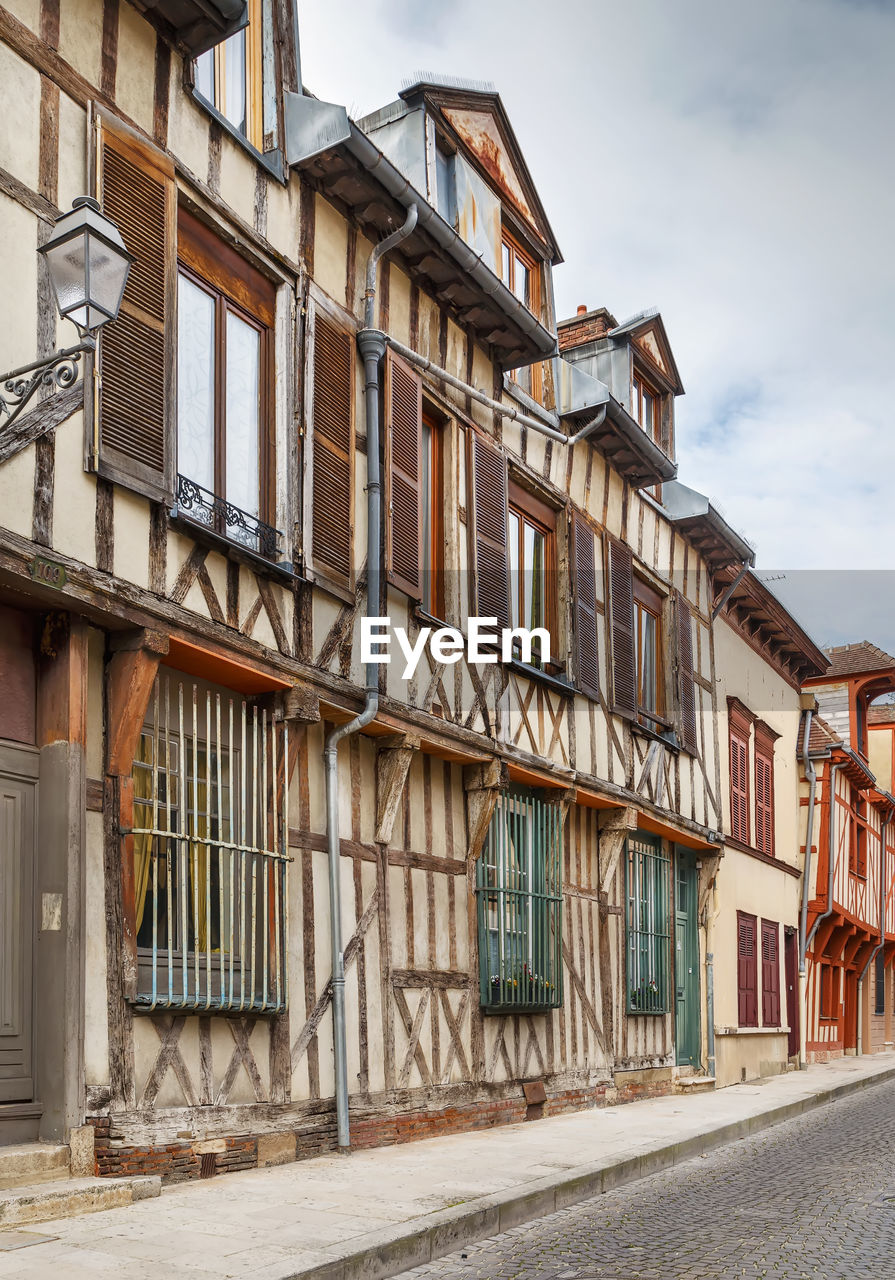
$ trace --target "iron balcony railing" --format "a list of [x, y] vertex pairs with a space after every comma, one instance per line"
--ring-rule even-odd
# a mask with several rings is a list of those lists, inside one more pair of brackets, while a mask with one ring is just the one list
[[498, 800], [477, 868], [476, 879], [481, 1006], [487, 1011], [539, 1011], [562, 1005], [562, 879], [561, 852], [562, 814], [558, 806], [543, 802], [530, 793], [512, 792]]
[[669, 858], [662, 852], [661, 841], [638, 835], [628, 838], [626, 855], [627, 941], [627, 1009], [629, 1013], [660, 1014], [668, 1011], [670, 923]]
[[279, 530], [238, 507], [182, 474], [177, 475], [176, 512], [197, 523], [204, 525], [226, 539], [245, 548], [266, 559], [276, 561], [280, 555], [281, 534]]
[[143, 730], [134, 769], [134, 888], [137, 947], [137, 1006], [151, 1009], [281, 1012], [286, 1006], [288, 782], [288, 727], [241, 698], [204, 691], [171, 677], [159, 677], [154, 688], [151, 723]]

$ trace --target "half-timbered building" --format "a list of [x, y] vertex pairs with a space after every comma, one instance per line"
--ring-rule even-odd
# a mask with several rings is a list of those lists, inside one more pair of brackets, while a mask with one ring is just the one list
[[[734, 637], [747, 588], [729, 589], [752, 551], [706, 500], [676, 480], [674, 405], [683, 388], [660, 314], [647, 310], [621, 325], [603, 309], [556, 322], [551, 277], [561, 253], [499, 96], [486, 88], [425, 80], [364, 121], [303, 92], [293, 7], [286, 1], [12, 0], [0, 13], [7, 127], [0, 156], [4, 277], [17, 311], [3, 338], [9, 368], [67, 344], [39, 249], [74, 196], [94, 196], [134, 257], [119, 314], [58, 390], [48, 386], [0, 437], [0, 773], [4, 788], [0, 1016], [0, 1143], [92, 1130], [97, 1169], [188, 1177], [625, 1099], [707, 1071], [714, 1027], [705, 979], [707, 902], [727, 830], [728, 744], [718, 730], [717, 611]], [[793, 660], [781, 644], [768, 708], [768, 734], [791, 731]], [[388, 620], [389, 661], [362, 646], [370, 619]], [[764, 714], [750, 686], [731, 695]], [[842, 934], [849, 962], [865, 954]]]
[[[825, 674], [805, 682], [817, 708], [805, 711], [803, 758], [805, 762], [805, 842], [811, 853], [804, 875], [806, 983], [806, 1056], [823, 1062], [836, 1055], [881, 1050], [885, 1041], [885, 990], [895, 939], [895, 823], [895, 799], [892, 792], [891, 758], [887, 754], [884, 711], [873, 705], [895, 689], [895, 659], [867, 641], [826, 650], [831, 664]], [[871, 726], [881, 720], [880, 737], [871, 744]]]

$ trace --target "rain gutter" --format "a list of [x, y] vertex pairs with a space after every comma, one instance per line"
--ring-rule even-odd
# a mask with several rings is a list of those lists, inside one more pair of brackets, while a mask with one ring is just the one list
[[[338, 770], [338, 747], [341, 741], [359, 731], [373, 720], [378, 711], [379, 695], [379, 665], [376, 661], [366, 664], [366, 692], [363, 710], [350, 721], [332, 730], [325, 740], [324, 757], [332, 964], [333, 1034], [338, 1148], [344, 1151], [350, 1149], [349, 1102], [345, 1013], [345, 977], [341, 927], [341, 863]], [[375, 308], [377, 265], [381, 258], [412, 233], [417, 221], [418, 208], [412, 204], [402, 227], [374, 247], [367, 267], [365, 301], [365, 328], [357, 333], [358, 348], [364, 363], [367, 443], [367, 612], [369, 616], [378, 616], [380, 596], [381, 523], [380, 432], [379, 409], [379, 366], [386, 349], [386, 335], [373, 327]]]

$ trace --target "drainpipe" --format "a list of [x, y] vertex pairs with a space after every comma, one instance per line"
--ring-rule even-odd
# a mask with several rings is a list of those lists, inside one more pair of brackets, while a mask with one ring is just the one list
[[[332, 730], [327, 737], [324, 752], [332, 957], [333, 1025], [335, 1079], [338, 1148], [347, 1151], [350, 1147], [350, 1140], [344, 986], [344, 960], [341, 937], [340, 844], [338, 770], [338, 746], [342, 740], [356, 733], [374, 719], [378, 709], [379, 663], [366, 664], [366, 695], [363, 710], [349, 722]], [[358, 349], [364, 361], [367, 452], [367, 616], [378, 616], [380, 607], [381, 509], [379, 392], [379, 363], [386, 350], [386, 335], [373, 327], [376, 291], [376, 273], [379, 260], [413, 231], [417, 220], [417, 206], [413, 204], [402, 227], [374, 247], [367, 268], [365, 300], [365, 328], [357, 334]]]
[[886, 887], [885, 877], [886, 863], [886, 852], [890, 825], [895, 814], [895, 805], [889, 808], [888, 814], [881, 827], [881, 855], [879, 876], [880, 880], [879, 905], [879, 941], [869, 957], [858, 978], [857, 989], [857, 1003], [859, 1023], [859, 1032], [858, 1045], [861, 1046], [862, 998], [862, 984], [870, 966], [884, 945], [885, 941], [885, 909]]
[[799, 973], [800, 1049], [800, 1065], [803, 1069], [807, 1067], [806, 1055], [807, 1035], [807, 1007], [806, 942], [808, 908], [817, 774], [809, 752], [810, 732], [814, 711], [807, 709], [802, 748], [802, 758], [805, 775], [809, 783], [809, 795], [807, 815], [805, 857], [803, 872], [802, 895], [799, 930]]

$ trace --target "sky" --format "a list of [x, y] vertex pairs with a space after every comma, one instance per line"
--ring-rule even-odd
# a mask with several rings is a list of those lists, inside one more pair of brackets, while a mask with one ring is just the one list
[[895, 654], [895, 253], [895, 0], [568, 0], [550, 5], [530, 0], [303, 0], [300, 10], [303, 82], [319, 97], [346, 105], [355, 118], [396, 98], [402, 84], [424, 71], [492, 82], [501, 95], [564, 257], [553, 275], [558, 317], [605, 305], [620, 321], [650, 305], [660, 308], [687, 394], [676, 405], [679, 479], [704, 493], [756, 549], [759, 571], [820, 645], [868, 638]]

